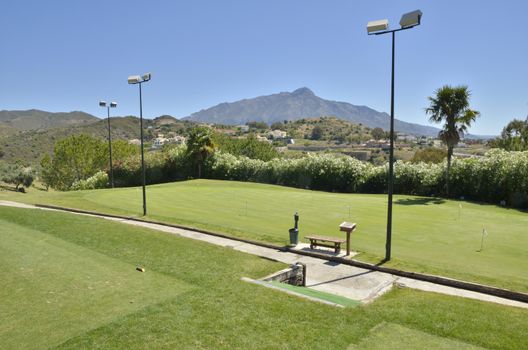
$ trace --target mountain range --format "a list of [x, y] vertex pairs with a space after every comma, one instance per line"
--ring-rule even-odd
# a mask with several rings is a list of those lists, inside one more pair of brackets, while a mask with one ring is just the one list
[[[196, 122], [235, 125], [244, 124], [249, 121], [263, 122], [270, 124], [286, 120], [291, 121], [307, 118], [325, 116], [333, 116], [357, 124], [361, 124], [372, 128], [377, 127], [388, 130], [391, 117], [386, 113], [377, 111], [366, 106], [359, 106], [348, 103], [328, 100], [318, 97], [308, 88], [304, 87], [291, 92], [285, 92], [253, 98], [240, 100], [235, 102], [219, 104], [210, 108], [199, 111], [184, 118]], [[434, 136], [438, 135], [438, 128], [403, 121], [396, 119], [395, 124], [396, 131], [417, 135]]]

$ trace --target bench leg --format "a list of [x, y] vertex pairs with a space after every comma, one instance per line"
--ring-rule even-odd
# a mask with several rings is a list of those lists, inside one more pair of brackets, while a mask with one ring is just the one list
[[340, 253], [340, 245], [341, 244], [337, 243], [335, 245], [335, 253], [338, 254]]
[[311, 239], [310, 244], [310, 248], [311, 250], [314, 249], [314, 243]]

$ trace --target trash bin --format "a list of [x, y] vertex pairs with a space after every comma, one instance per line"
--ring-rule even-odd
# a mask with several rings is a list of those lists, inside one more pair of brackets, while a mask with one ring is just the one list
[[298, 243], [298, 238], [299, 230], [295, 228], [291, 228], [290, 230], [289, 228], [290, 244], [291, 245], [296, 246]]

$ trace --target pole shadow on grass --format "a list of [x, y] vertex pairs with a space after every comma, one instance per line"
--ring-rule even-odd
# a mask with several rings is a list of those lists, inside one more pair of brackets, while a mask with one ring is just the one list
[[399, 199], [395, 201], [395, 204], [402, 205], [422, 205], [437, 204], [441, 204], [445, 203], [445, 200], [440, 198], [431, 198], [421, 197], [419, 198], [407, 198]]
[[312, 287], [330, 283], [338, 281], [344, 280], [369, 274], [374, 272], [373, 270], [369, 270], [367, 271], [351, 275], [338, 278], [330, 280], [312, 284], [310, 285], [306, 285], [306, 287]]

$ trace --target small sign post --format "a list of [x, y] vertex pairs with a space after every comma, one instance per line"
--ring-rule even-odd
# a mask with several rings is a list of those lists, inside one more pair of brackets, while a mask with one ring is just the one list
[[354, 231], [356, 227], [356, 223], [342, 222], [339, 227], [341, 232], [342, 231], [343, 231], [347, 233], [347, 240], [346, 238], [347, 244], [347, 252], [346, 256], [349, 256], [350, 254], [350, 233]]

